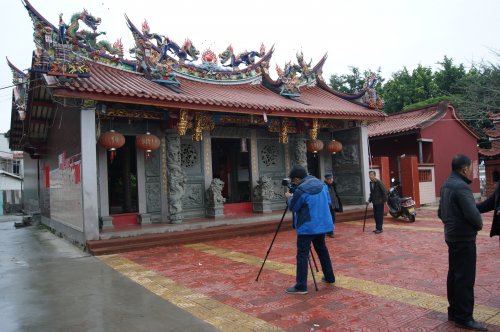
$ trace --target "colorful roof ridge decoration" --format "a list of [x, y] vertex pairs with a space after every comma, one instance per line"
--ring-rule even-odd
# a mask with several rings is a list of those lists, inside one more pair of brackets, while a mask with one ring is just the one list
[[428, 106], [424, 108], [415, 110], [390, 114], [384, 121], [375, 122], [368, 124], [368, 136], [371, 138], [390, 135], [394, 135], [416, 131], [429, 126], [436, 122], [441, 120], [446, 114], [449, 109], [452, 113], [452, 117], [478, 139], [480, 137], [458, 117], [454, 107], [446, 101], [444, 101], [438, 104]]
[[[57, 27], [44, 18], [27, 0], [22, 0], [23, 4], [27, 10], [33, 22], [34, 30], [34, 40], [36, 47], [34, 64], [31, 70], [45, 73], [55, 76], [80, 77], [89, 77], [88, 61], [92, 60], [115, 65], [134, 70], [135, 66], [134, 62], [123, 59], [123, 46], [120, 38], [112, 45], [106, 41], [96, 41], [97, 37], [105, 33], [96, 31], [101, 19], [93, 16], [85, 9], [78, 13], [73, 14], [69, 24], [64, 23], [63, 14], [59, 14], [59, 23]], [[80, 23], [83, 23], [93, 30], [80, 29]]]
[[311, 67], [312, 59], [307, 64], [304, 60], [303, 52], [301, 52], [296, 54], [297, 62], [296, 64], [290, 61], [286, 63], [283, 69], [276, 64], [276, 70], [278, 74], [278, 79], [274, 80], [270, 77], [267, 68], [264, 68], [262, 76], [263, 76], [263, 84], [271, 90], [283, 96], [290, 98], [300, 97], [301, 93], [301, 87], [308, 86], [315, 86], [317, 78], [321, 80], [322, 68], [327, 58], [327, 54], [325, 54], [321, 60], [312, 68]]
[[[196, 63], [200, 53], [189, 38], [180, 46], [167, 36], [150, 32], [149, 24], [145, 20], [142, 26], [142, 30], [138, 29], [125, 14], [127, 24], [133, 35], [136, 45], [131, 51], [137, 59], [138, 67], [143, 70], [147, 77], [154, 80], [169, 80], [173, 75], [206, 82], [230, 84], [239, 84], [251, 82], [260, 79], [261, 67], [268, 67], [270, 59], [274, 51], [274, 46], [266, 53], [263, 43], [258, 51], [246, 51], [236, 55], [231, 45], [219, 55], [221, 66], [211, 49], [204, 50], [200, 63]], [[246, 68], [238, 69], [242, 64], [246, 65]], [[257, 56], [260, 60], [256, 61]]]

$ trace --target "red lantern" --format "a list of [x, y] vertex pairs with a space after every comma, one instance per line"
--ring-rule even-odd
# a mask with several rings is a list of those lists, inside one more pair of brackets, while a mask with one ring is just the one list
[[307, 150], [308, 152], [317, 153], [317, 152], [322, 150], [324, 146], [324, 143], [320, 140], [314, 139], [312, 140], [308, 140], [307, 143]]
[[158, 137], [147, 132], [146, 134], [136, 136], [136, 146], [137, 148], [145, 151], [145, 158], [147, 159], [150, 157], [152, 150], [155, 150], [159, 148], [160, 144], [160, 140]]
[[110, 162], [112, 163], [116, 155], [116, 149], [121, 148], [125, 143], [125, 137], [121, 134], [113, 130], [109, 130], [111, 131], [101, 134], [99, 138], [99, 144], [105, 149], [109, 151], [110, 151]]
[[333, 141], [329, 141], [326, 145], [326, 150], [331, 153], [334, 154], [341, 151], [342, 149], [342, 144], [339, 142], [335, 140], [331, 140]]

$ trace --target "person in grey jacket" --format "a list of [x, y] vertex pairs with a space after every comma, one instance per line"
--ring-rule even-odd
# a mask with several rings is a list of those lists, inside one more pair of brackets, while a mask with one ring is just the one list
[[451, 162], [452, 172], [441, 188], [438, 215], [444, 225], [444, 234], [448, 249], [449, 268], [447, 278], [447, 296], [449, 304], [448, 311], [448, 320], [454, 322], [457, 327], [480, 331], [488, 331], [485, 327], [473, 319], [474, 295], [474, 287], [476, 272], [476, 240], [477, 232], [482, 229], [483, 225], [481, 216], [478, 210], [471, 190], [469, 186], [472, 171], [470, 158], [464, 155], [456, 155]]

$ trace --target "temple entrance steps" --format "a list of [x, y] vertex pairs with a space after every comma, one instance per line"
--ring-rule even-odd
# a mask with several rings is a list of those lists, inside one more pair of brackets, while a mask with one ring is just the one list
[[[156, 227], [163, 227], [157, 231], [162, 233], [149, 234], [141, 233], [140, 229], [133, 233], [127, 232], [122, 232], [118, 229], [112, 234], [105, 236], [102, 235], [100, 240], [87, 241], [87, 245], [86, 249], [92, 254], [97, 256], [99, 255], [114, 254], [124, 252], [147, 249], [159, 246], [167, 246], [178, 245], [231, 238], [245, 236], [252, 236], [275, 232], [283, 213], [277, 213], [252, 215], [257, 217], [253, 217], [227, 220], [227, 224], [223, 225], [219, 225], [211, 219], [202, 219], [203, 228], [192, 229], [180, 228], [177, 230], [173, 229], [178, 225], [169, 225], [161, 224]], [[364, 206], [358, 206], [341, 213], [336, 213], [336, 222], [360, 220], [364, 219], [365, 211]], [[291, 215], [288, 211], [281, 226], [280, 231], [288, 230], [292, 229]], [[367, 219], [373, 218], [372, 208], [369, 208], [367, 212]], [[373, 223], [373, 221], [367, 220], [367, 225]], [[189, 220], [185, 222], [189, 225]], [[219, 223], [222, 221], [217, 219]]]

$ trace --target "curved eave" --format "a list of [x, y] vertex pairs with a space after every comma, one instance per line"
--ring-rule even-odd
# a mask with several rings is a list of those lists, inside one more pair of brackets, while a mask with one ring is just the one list
[[19, 74], [22, 75], [27, 78], [29, 76], [27, 75], [29, 74], [25, 73], [14, 65], [12, 64], [8, 58], [7, 56], [6, 59], [6, 60], [8, 64], [12, 71], [14, 71]]
[[21, 0], [26, 9], [39, 19], [41, 21], [42, 21], [47, 25], [53, 29], [53, 31], [57, 31], [58, 29], [41, 15], [29, 2], [28, 0]]
[[361, 92], [357, 94], [353, 94], [353, 95], [341, 93], [334, 90], [330, 87], [319, 77], [316, 78], [317, 86], [318, 86], [324, 90], [334, 95], [346, 100], [352, 101], [360, 98], [366, 93], [366, 89]]

